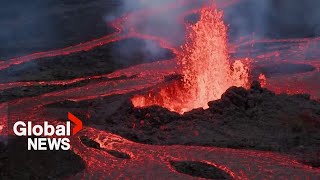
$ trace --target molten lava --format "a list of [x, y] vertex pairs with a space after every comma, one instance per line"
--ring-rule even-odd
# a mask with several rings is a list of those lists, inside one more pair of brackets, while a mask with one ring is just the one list
[[262, 87], [265, 87], [267, 84], [267, 79], [265, 75], [261, 73], [258, 78]]
[[[119, 31], [91, 41], [64, 48], [35, 53], [3, 61], [0, 60], [0, 70], [5, 70], [23, 63], [41, 60], [48, 57], [61, 56], [88, 50], [128, 38], [137, 38], [156, 41], [164, 48], [170, 49], [176, 53], [181, 76], [174, 76], [164, 83], [162, 77], [167, 76], [177, 71], [173, 68], [177, 61], [171, 60], [142, 64], [124, 69], [118, 70], [110, 74], [101, 74], [93, 76], [83, 76], [73, 79], [46, 81], [7, 81], [5, 76], [0, 83], [0, 91], [5, 90], [0, 99], [0, 135], [4, 138], [12, 135], [9, 125], [21, 119], [41, 124], [44, 119], [57, 124], [63, 123], [57, 120], [57, 114], [63, 114], [72, 108], [69, 103], [76, 105], [88, 118], [98, 111], [101, 106], [96, 106], [98, 102], [105, 102], [98, 99], [132, 93], [144, 89], [156, 86], [160, 88], [152, 90], [147, 95], [133, 97], [132, 102], [137, 107], [159, 105], [180, 113], [199, 107], [207, 107], [207, 102], [219, 98], [226, 89], [231, 86], [246, 86], [248, 82], [248, 67], [241, 61], [233, 61], [228, 58], [226, 28], [221, 19], [223, 14], [212, 7], [202, 10], [200, 22], [188, 28], [187, 42], [180, 51], [176, 50], [175, 43], [162, 36], [146, 34], [139, 29], [139, 22], [127, 23], [131, 19], [143, 21], [148, 17], [161, 16], [169, 11], [175, 11], [180, 7], [189, 7], [188, 13], [197, 11], [195, 7], [188, 5], [197, 1], [184, 0], [171, 2], [162, 6], [134, 11], [116, 19], [110, 25]], [[79, 155], [85, 161], [86, 169], [74, 175], [70, 175], [70, 179], [98, 179], [105, 175], [107, 179], [125, 177], [137, 179], [154, 177], [172, 179], [192, 179], [189, 175], [179, 173], [169, 165], [168, 161], [191, 161], [204, 162], [216, 166], [230, 174], [235, 179], [254, 179], [258, 177], [265, 179], [276, 179], [280, 177], [290, 177], [294, 176], [298, 179], [314, 179], [319, 176], [320, 170], [300, 163], [292, 157], [271, 152], [209, 147], [177, 145], [173, 146], [163, 146], [142, 144], [130, 141], [115, 134], [90, 127], [92, 123], [88, 123], [80, 134], [71, 137], [72, 151]], [[319, 79], [320, 75], [319, 50], [320, 38], [280, 39], [252, 39], [247, 36], [231, 44], [235, 53], [245, 54], [256, 60], [252, 63], [253, 67], [287, 62], [312, 65], [317, 69], [304, 73], [269, 75], [267, 80], [265, 75], [261, 73], [258, 78], [263, 86], [278, 93], [287, 93], [291, 94], [304, 93], [311, 94], [313, 98], [320, 98], [320, 88]], [[86, 136], [97, 141], [101, 148], [97, 149], [85, 146], [81, 140], [80, 136]], [[47, 86], [42, 90], [56, 86], [55, 91], [39, 94], [21, 93], [26, 90], [31, 91], [39, 86]], [[111, 156], [106, 151], [111, 150], [125, 153], [135, 158], [129, 160]], [[218, 1], [226, 5], [239, 2], [237, 0]], [[83, 101], [90, 106], [90, 112], [86, 110], [87, 105], [77, 105], [78, 101]], [[5, 92], [18, 91], [18, 95], [7, 96]], [[256, 44], [259, 48], [261, 44], [266, 47], [258, 50], [253, 49]], [[109, 110], [102, 109], [104, 117]], [[306, 115], [308, 121], [314, 119]], [[115, 99], [111, 104], [120, 101]], [[167, 139], [171, 136], [161, 136]], [[190, 125], [192, 130], [197, 128]], [[67, 89], [61, 87], [68, 85]], [[55, 106], [62, 103], [60, 107]], [[232, 132], [232, 136], [237, 135]]]
[[246, 87], [249, 85], [249, 67], [242, 62], [243, 61], [237, 60], [232, 63], [229, 56], [227, 40], [227, 28], [222, 19], [223, 13], [213, 6], [202, 8], [199, 21], [195, 24], [188, 27], [187, 43], [183, 45], [181, 49], [177, 54], [178, 64], [181, 71], [182, 77], [181, 79], [163, 87], [158, 92], [150, 92], [146, 95], [139, 95], [132, 98], [132, 102], [135, 107], [142, 107], [154, 105], [158, 105], [177, 112], [182, 113], [189, 111], [196, 108], [208, 108], [207, 102], [219, 99], [224, 92], [231, 86]]

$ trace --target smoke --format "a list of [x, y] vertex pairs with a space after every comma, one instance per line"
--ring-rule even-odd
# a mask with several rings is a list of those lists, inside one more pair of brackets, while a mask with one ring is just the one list
[[[39, 51], [60, 48], [82, 42], [105, 35], [107, 30], [104, 29], [104, 22], [110, 22], [121, 15], [142, 9], [149, 9], [153, 7], [169, 9], [161, 13], [152, 13], [141, 16], [136, 16], [129, 20], [128, 25], [133, 24], [139, 24], [139, 31], [144, 32], [166, 38], [171, 42], [178, 46], [183, 42], [184, 34], [184, 26], [176, 22], [175, 18], [189, 8], [172, 8], [168, 5], [182, 2], [178, 0], [110, 0], [85, 1], [81, 0], [63, 1], [48, 0], [48, 1], [37, 0], [30, 2], [13, 0], [2, 2], [0, 8], [0, 59], [6, 59], [12, 57]], [[243, 36], [251, 36], [255, 31], [255, 38], [263, 37], [282, 38], [307, 37], [320, 35], [320, 1], [316, 0], [241, 0], [224, 10], [226, 23], [231, 25], [229, 29], [232, 40], [236, 40]], [[190, 6], [196, 7], [209, 0], [185, 0], [185, 2], [192, 2]], [[148, 17], [153, 14], [155, 17]]]
[[[224, 17], [225, 21], [229, 26], [229, 41], [236, 41], [243, 37], [251, 37], [256, 39], [271, 38], [291, 38], [312, 37], [320, 34], [320, 1], [314, 0], [308, 0], [304, 1], [298, 0], [242, 0], [224, 9]], [[178, 47], [184, 42], [185, 30], [184, 24], [177, 23], [177, 18], [189, 9], [187, 8], [174, 8], [170, 9], [172, 4], [180, 2], [176, 0], [124, 0], [122, 4], [116, 11], [105, 15], [105, 21], [110, 22], [122, 14], [144, 9], [157, 9], [166, 8], [169, 9], [159, 13], [152, 12], [150, 13], [145, 13], [141, 16], [130, 16], [126, 23], [127, 29], [131, 27], [137, 27], [136, 31], [150, 35], [154, 35], [162, 38]], [[159, 52], [159, 46], [149, 46], [150, 41], [146, 40], [146, 46], [143, 50], [147, 54]], [[198, 1], [191, 4], [191, 9], [197, 7], [201, 7], [205, 1]], [[121, 47], [121, 49], [127, 49], [131, 47]]]
[[268, 16], [270, 12], [271, 8], [271, 2], [263, 0], [248, 0], [250, 1], [245, 1], [230, 7], [224, 10], [225, 19], [226, 23], [230, 25], [229, 30], [230, 35], [232, 39], [236, 40], [244, 36], [251, 36], [254, 31], [258, 36], [263, 36], [267, 30], [266, 25], [267, 27]]
[[[115, 11], [111, 13], [107, 12], [104, 18], [106, 22], [110, 23], [121, 15], [128, 16], [124, 25], [125, 31], [133, 30], [139, 33], [150, 36], [163, 39], [167, 43], [176, 47], [178, 47], [183, 43], [185, 35], [185, 25], [183, 21], [183, 14], [192, 9], [202, 4], [204, 0], [196, 1], [185, 1], [183, 2], [180, 0], [125, 0], [119, 8]], [[158, 45], [154, 45], [158, 43], [147, 38], [141, 38], [142, 41], [145, 41], [144, 46], [141, 50], [144, 54], [148, 55], [152, 55], [161, 56], [161, 53], [166, 52]], [[128, 47], [125, 43], [123, 46], [119, 47], [124, 54], [129, 54], [126, 52], [131, 52], [132, 46]], [[190, 5], [183, 5], [180, 3], [189, 3]]]
[[288, 38], [311, 37], [320, 35], [320, 1], [314, 0], [307, 0], [303, 1], [299, 0], [244, 0], [231, 7], [225, 9], [225, 19], [228, 24], [230, 24], [230, 28], [229, 28], [232, 39], [238, 39], [244, 36], [250, 36], [254, 33], [255, 38], [271, 37], [274, 38]]

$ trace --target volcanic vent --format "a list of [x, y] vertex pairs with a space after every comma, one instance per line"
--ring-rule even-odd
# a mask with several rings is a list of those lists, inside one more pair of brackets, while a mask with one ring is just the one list
[[186, 44], [183, 45], [177, 55], [178, 67], [183, 77], [157, 90], [144, 95], [138, 95], [132, 98], [132, 102], [135, 107], [142, 107], [154, 105], [158, 105], [179, 113], [183, 113], [196, 108], [208, 108], [207, 102], [214, 100], [220, 99], [222, 94], [231, 86], [245, 87], [249, 87], [249, 69], [247, 64], [246, 66], [247, 58], [244, 61], [238, 60], [232, 62], [229, 56], [227, 40], [227, 28], [222, 19], [223, 12], [217, 10], [214, 5], [201, 9], [199, 21], [187, 28]]

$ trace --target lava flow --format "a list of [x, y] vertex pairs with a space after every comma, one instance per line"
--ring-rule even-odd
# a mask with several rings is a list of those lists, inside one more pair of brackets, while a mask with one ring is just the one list
[[[201, 9], [199, 22], [187, 27], [187, 43], [178, 49], [175, 42], [171, 42], [169, 38], [144, 32], [138, 27], [149, 17], [152, 22], [152, 16], [161, 16], [166, 13], [182, 8], [184, 12], [175, 14], [174, 23], [181, 23], [179, 18], [198, 11], [197, 1], [185, 0], [180, 0], [173, 3], [163, 4], [163, 6], [136, 10], [114, 20], [110, 25], [119, 31], [97, 39], [61, 49], [36, 53], [3, 61], [0, 60], [0, 71], [15, 67], [21, 67], [23, 63], [36, 60], [41, 61], [45, 58], [55, 56], [65, 56], [83, 51], [90, 51], [94, 48], [129, 38], [137, 38], [154, 41], [162, 47], [171, 50], [177, 58], [141, 64], [121, 69], [115, 69], [113, 73], [78, 77], [73, 79], [55, 80], [36, 80], [28, 82], [25, 78], [31, 74], [26, 73], [21, 79], [7, 80], [7, 77], [1, 76], [0, 91], [9, 93], [8, 97], [0, 100], [0, 135], [11, 136], [9, 125], [21, 119], [37, 123], [41, 123], [45, 120], [55, 123], [62, 123], [56, 119], [64, 119], [65, 112], [76, 111], [86, 115], [83, 131], [72, 137], [72, 151], [82, 158], [86, 165], [85, 169], [67, 178], [74, 179], [88, 179], [117, 178], [150, 179], [155, 177], [159, 179], [193, 179], [193, 177], [185, 174], [179, 173], [170, 165], [170, 161], [191, 161], [204, 162], [226, 172], [234, 179], [278, 179], [295, 176], [302, 179], [320, 178], [320, 170], [301, 163], [293, 157], [269, 151], [244, 150], [228, 148], [223, 148], [235, 143], [235, 137], [240, 136], [221, 124], [221, 134], [229, 137], [224, 146], [212, 147], [203, 147], [191, 144], [185, 145], [155, 145], [134, 142], [111, 132], [95, 124], [105, 124], [109, 119], [108, 113], [118, 111], [122, 105], [122, 99], [131, 98], [133, 93], [149, 91], [148, 93], [134, 96], [131, 100], [135, 107], [144, 107], [154, 105], [158, 105], [179, 113], [183, 113], [196, 108], [207, 108], [209, 101], [219, 99], [224, 92], [231, 86], [249, 87], [249, 80], [253, 75], [252, 71], [256, 71], [258, 77], [252, 77], [260, 80], [261, 85], [277, 93], [285, 92], [290, 94], [303, 93], [311, 94], [311, 98], [320, 98], [319, 83], [320, 72], [319, 53], [320, 38], [250, 40], [245, 37], [239, 41], [227, 43], [227, 28], [222, 19], [223, 13], [212, 6]], [[283, 63], [300, 64], [307, 64], [316, 69], [297, 73], [273, 72], [266, 68], [271, 65], [271, 61], [276, 65]], [[100, 148], [96, 149], [85, 145], [81, 140], [80, 136], [85, 136], [99, 143]], [[254, 133], [260, 129], [256, 123], [253, 130], [254, 141], [245, 137], [241, 140], [248, 142], [252, 146], [262, 139]], [[111, 150], [128, 154], [132, 159], [127, 159], [111, 156], [106, 150]], [[156, 127], [148, 124], [145, 119], [137, 122], [146, 129], [151, 128], [169, 130], [163, 125]], [[298, 144], [299, 140], [303, 141], [307, 139], [303, 130], [298, 136], [296, 149], [302, 150], [306, 146]], [[239, 0], [217, 1], [219, 7], [236, 4]], [[33, 88], [42, 90], [56, 86], [58, 88], [48, 91], [28, 94]], [[316, 126], [307, 108], [303, 115]], [[204, 133], [190, 125], [197, 135]], [[276, 147], [286, 144], [296, 143], [296, 139], [294, 142], [275, 144]], [[239, 128], [252, 130], [239, 123]], [[14, 94], [14, 90], [22, 90], [21, 94]], [[100, 118], [94, 118], [95, 113], [101, 113]], [[267, 72], [257, 71], [257, 67], [261, 68]], [[290, 121], [283, 117], [285, 125]], [[262, 44], [264, 48], [253, 48]], [[170, 135], [159, 138], [170, 139]], [[219, 127], [221, 122], [213, 122]], [[172, 136], [181, 136], [181, 134], [172, 134]], [[148, 117], [142, 115], [141, 120]], [[212, 141], [217, 138], [212, 135]], [[267, 127], [273, 128], [266, 122]], [[174, 125], [172, 128], [181, 128]], [[14, 96], [9, 96], [12, 91]], [[53, 168], [52, 171], [60, 172]]]
[[182, 77], [181, 79], [161, 88], [159, 92], [152, 92], [145, 95], [139, 95], [132, 98], [132, 102], [135, 107], [142, 107], [154, 105], [158, 105], [177, 112], [182, 113], [201, 107], [205, 109], [208, 108], [207, 102], [219, 99], [224, 92], [231, 86], [248, 87], [249, 83], [249, 68], [243, 61], [237, 60], [231, 63], [228, 50], [227, 39], [227, 28], [222, 19], [223, 13], [214, 8], [216, 6], [210, 6], [201, 10], [200, 15], [200, 20], [195, 24], [188, 28], [187, 42], [177, 54], [178, 64], [180, 65]]

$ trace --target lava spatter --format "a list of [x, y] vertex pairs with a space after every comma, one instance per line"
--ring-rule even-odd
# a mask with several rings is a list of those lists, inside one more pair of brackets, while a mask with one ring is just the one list
[[183, 113], [196, 108], [208, 108], [207, 102], [214, 100], [219, 99], [224, 92], [231, 86], [238, 86], [247, 87], [249, 84], [249, 68], [243, 61], [239, 60], [232, 62], [230, 60], [227, 41], [227, 28], [222, 19], [223, 15], [223, 11], [218, 11], [214, 5], [201, 9], [199, 21], [195, 24], [188, 27], [187, 41], [186, 43], [177, 54], [178, 63], [181, 70], [182, 78], [179, 82], [174, 82], [171, 84], [160, 89], [160, 91], [155, 93], [149, 93], [146, 95], [139, 95], [132, 98], [133, 105], [136, 107], [143, 107], [153, 105], [158, 105], [179, 113]]
[[[75, 52], [88, 51], [96, 47], [129, 38], [139, 38], [157, 42], [164, 48], [172, 50], [180, 58], [138, 65], [119, 70], [112, 73], [95, 76], [78, 77], [73, 79], [46, 81], [28, 81], [1, 83], [0, 90], [8, 90], [10, 96], [1, 94], [6, 100], [0, 103], [0, 134], [8, 137], [8, 120], [13, 123], [21, 118], [41, 123], [45, 114], [51, 122], [61, 123], [51, 111], [62, 114], [72, 106], [81, 107], [87, 107], [76, 103], [89, 101], [89, 106], [95, 110], [89, 112], [91, 123], [101, 118], [94, 118], [91, 113], [99, 109], [103, 110], [102, 119], [106, 118], [106, 113], [112, 107], [128, 95], [146, 89], [157, 87], [144, 96], [136, 96], [136, 105], [146, 106], [156, 104], [181, 113], [197, 107], [205, 107], [208, 101], [219, 97], [219, 92], [229, 85], [247, 84], [249, 66], [241, 60], [235, 61], [230, 59], [228, 53], [233, 57], [249, 57], [256, 60], [252, 62], [252, 70], [259, 66], [270, 65], [271, 61], [276, 64], [286, 61], [313, 65], [315, 70], [302, 73], [284, 74], [273, 76], [261, 74], [259, 78], [262, 86], [268, 76], [266, 87], [278, 93], [308, 93], [319, 99], [319, 75], [320, 70], [318, 45], [320, 38], [278, 39], [251, 39], [246, 37], [230, 44], [234, 52], [228, 50], [226, 40], [212, 35], [212, 30], [223, 35], [227, 28], [219, 17], [216, 23], [222, 22], [223, 31], [214, 29], [215, 25], [210, 19], [216, 14], [222, 13], [212, 8], [201, 10], [211, 14], [203, 15], [201, 20], [195, 25], [189, 27], [186, 45], [179, 49], [167, 37], [163, 37], [156, 34], [147, 34], [137, 25], [145, 23], [145, 17], [160, 16], [168, 11], [176, 11], [176, 7], [184, 7], [196, 1], [183, 0], [173, 6], [168, 4], [150, 9], [135, 11], [117, 19], [111, 25], [120, 31], [104, 37], [61, 49], [40, 52], [0, 62], [0, 70], [31, 61], [41, 61], [44, 57], [61, 56], [67, 56]], [[136, 143], [114, 134], [91, 127], [87, 123], [82, 135], [98, 141], [102, 148], [97, 149], [83, 145], [78, 135], [72, 138], [73, 151], [85, 161], [87, 169], [69, 178], [96, 179], [102, 175], [108, 178], [128, 177], [133, 178], [141, 178], [141, 173], [149, 177], [168, 178], [168, 177], [190, 179], [195, 177], [176, 172], [168, 162], [173, 160], [181, 162], [188, 161], [204, 162], [211, 165], [217, 164], [236, 179], [272, 178], [297, 176], [310, 178], [319, 177], [319, 169], [300, 164], [292, 157], [277, 154], [271, 151], [265, 152], [260, 151], [179, 145], [171, 146], [163, 145], [159, 146]], [[40, 89], [50, 89], [50, 86], [69, 86], [66, 88], [58, 88], [45, 94], [35, 93], [30, 96], [29, 89], [40, 85], [47, 86]], [[103, 107], [90, 102], [105, 97], [110, 97], [114, 98], [110, 104], [103, 101]], [[216, 58], [210, 63], [206, 62], [215, 52], [224, 52], [223, 59]], [[115, 157], [110, 151], [129, 155], [131, 159]], [[200, 11], [191, 5], [182, 16]], [[223, 129], [223, 134], [233, 137], [239, 135], [228, 129]], [[198, 136], [202, 133], [189, 123], [191, 137], [196, 131]], [[313, 120], [314, 116], [308, 116], [308, 110], [301, 113], [308, 121]], [[210, 41], [204, 37], [213, 37], [222, 40], [215, 43]], [[129, 19], [137, 19], [144, 22], [127, 24]], [[238, 0], [222, 1], [226, 5], [232, 3], [237, 4]], [[307, 138], [303, 132], [300, 139], [304, 142]], [[161, 131], [168, 131], [168, 127], [160, 126]], [[234, 143], [233, 138], [229, 139], [225, 145]], [[54, 106], [47, 106], [58, 102], [59, 110]], [[225, 75], [215, 77], [216, 71]], [[200, 40], [191, 39], [192, 33]], [[179, 18], [175, 17], [175, 23], [180, 24]], [[237, 128], [243, 128], [243, 124], [238, 123]], [[181, 76], [169, 76], [175, 73], [181, 74]], [[75, 83], [87, 81], [79, 86]], [[257, 48], [262, 45], [267, 46], [263, 49]], [[285, 123], [290, 121], [284, 115]], [[316, 163], [314, 159], [317, 155], [309, 157]], [[147, 121], [138, 119], [145, 125]], [[178, 61], [179, 69], [174, 68]], [[209, 83], [218, 81], [214, 86]], [[193, 72], [186, 76], [187, 71]], [[190, 61], [191, 56], [196, 61]], [[199, 68], [192, 66], [196, 63]], [[250, 146], [255, 142], [249, 141]], [[205, 71], [212, 68], [212, 72]], [[196, 71], [199, 75], [194, 77]], [[219, 4], [219, 9], [224, 5]], [[217, 48], [213, 52], [212, 47]], [[179, 133], [174, 135], [183, 136]], [[51, 170], [57, 172], [56, 168]]]

